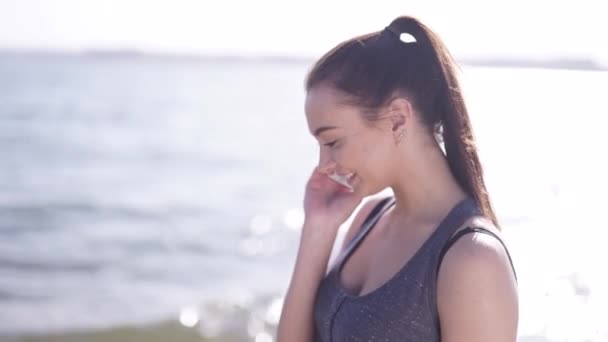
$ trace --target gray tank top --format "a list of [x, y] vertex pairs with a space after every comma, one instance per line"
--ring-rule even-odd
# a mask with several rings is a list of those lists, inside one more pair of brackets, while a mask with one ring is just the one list
[[[390, 280], [371, 292], [361, 295], [350, 294], [340, 286], [339, 275], [344, 264], [386, 210], [395, 204], [394, 197], [388, 197], [379, 202], [364, 222], [361, 230], [353, 239], [320, 284], [317, 293], [314, 306], [315, 342], [395, 341], [406, 342], [433, 342], [440, 341], [440, 334], [436, 298], [437, 271], [444, 253], [457, 238], [458, 234], [452, 238], [453, 233], [468, 219], [480, 213], [473, 199], [469, 197], [458, 204], [452, 209], [414, 255]], [[484, 228], [474, 228], [469, 230], [488, 233], [503, 241], [497, 236]]]

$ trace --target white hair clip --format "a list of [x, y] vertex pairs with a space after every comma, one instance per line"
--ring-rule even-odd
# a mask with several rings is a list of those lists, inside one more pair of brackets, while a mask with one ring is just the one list
[[415, 37], [412, 34], [404, 32], [403, 33], [394, 28], [389, 25], [385, 29], [385, 31], [387, 31], [399, 38], [400, 40], [401, 41], [407, 44], [412, 43], [416, 43], [417, 41]]

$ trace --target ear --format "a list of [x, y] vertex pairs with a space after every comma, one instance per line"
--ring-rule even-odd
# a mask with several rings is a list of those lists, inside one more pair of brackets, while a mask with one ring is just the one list
[[407, 125], [410, 121], [412, 117], [412, 107], [411, 103], [407, 99], [400, 97], [394, 99], [389, 103], [388, 108], [388, 112], [390, 113], [391, 127], [393, 133], [398, 133], [406, 129]]

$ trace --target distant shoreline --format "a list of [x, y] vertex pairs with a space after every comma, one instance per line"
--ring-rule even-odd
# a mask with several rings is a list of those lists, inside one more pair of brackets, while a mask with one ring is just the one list
[[[143, 59], [194, 62], [244, 62], [267, 63], [285, 63], [290, 64], [313, 63], [316, 58], [312, 57], [280, 56], [274, 55], [225, 55], [179, 54], [145, 52], [134, 50], [101, 50], [67, 51], [35, 50], [0, 49], [0, 57], [5, 56], [37, 56], [60, 57], [76, 57], [100, 59]], [[540, 59], [532, 58], [503, 58], [499, 57], [475, 58], [456, 58], [458, 63], [471, 66], [506, 67], [529, 68], [560, 69], [599, 71], [608, 71], [608, 65], [603, 65], [591, 59], [561, 57]]]

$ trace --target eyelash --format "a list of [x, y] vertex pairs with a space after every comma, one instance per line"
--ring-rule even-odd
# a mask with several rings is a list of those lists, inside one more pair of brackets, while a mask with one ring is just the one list
[[335, 140], [329, 143], [323, 144], [326, 146], [332, 147], [336, 144], [337, 140]]

